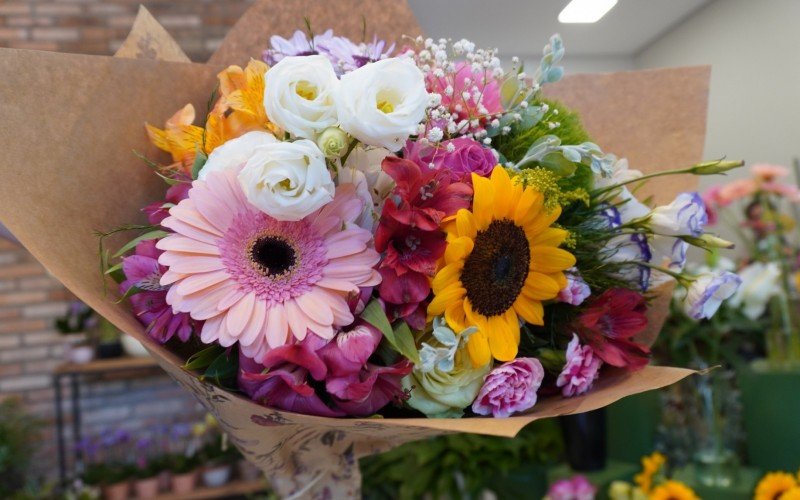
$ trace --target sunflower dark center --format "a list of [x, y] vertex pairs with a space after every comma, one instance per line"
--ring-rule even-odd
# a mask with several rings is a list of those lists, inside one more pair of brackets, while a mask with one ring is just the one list
[[275, 277], [289, 272], [296, 265], [296, 252], [292, 245], [282, 239], [272, 236], [264, 236], [257, 239], [252, 245], [250, 252], [251, 259], [253, 263], [262, 274], [269, 277]]
[[484, 316], [495, 316], [503, 313], [511, 307], [521, 292], [528, 274], [530, 259], [529, 243], [523, 229], [510, 220], [505, 219], [494, 221], [484, 230], [478, 232], [474, 242], [474, 248], [465, 261], [461, 279], [473, 309]]

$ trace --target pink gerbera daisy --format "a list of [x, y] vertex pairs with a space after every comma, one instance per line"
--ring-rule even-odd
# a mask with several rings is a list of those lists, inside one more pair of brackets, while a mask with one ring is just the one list
[[195, 181], [188, 197], [170, 210], [170, 216], [161, 224], [175, 232], [158, 242], [158, 248], [165, 250], [158, 261], [169, 268], [161, 280], [161, 285], [171, 285], [166, 301], [178, 312], [189, 312], [192, 318], [205, 321], [200, 338], [205, 343], [217, 342], [224, 347], [239, 343], [244, 354], [260, 362], [270, 349], [304, 339], [309, 331], [325, 339], [333, 338], [336, 328], [352, 323], [354, 318], [348, 306], [348, 298], [362, 287], [375, 286], [380, 282], [380, 275], [374, 268], [380, 257], [372, 247], [372, 234], [353, 223], [361, 213], [363, 202], [356, 196], [354, 184], [344, 184], [338, 187], [333, 201], [300, 221], [278, 221], [248, 203], [237, 180], [237, 170], [211, 173], [204, 181]]

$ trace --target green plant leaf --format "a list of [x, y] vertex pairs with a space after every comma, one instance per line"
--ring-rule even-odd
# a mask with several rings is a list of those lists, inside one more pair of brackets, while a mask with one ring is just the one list
[[192, 371], [205, 369], [209, 367], [217, 357], [225, 351], [225, 348], [217, 344], [214, 344], [195, 353], [187, 359], [186, 363], [183, 366], [184, 369]]
[[211, 379], [216, 384], [224, 388], [229, 388], [226, 382], [230, 382], [232, 378], [236, 377], [238, 370], [238, 354], [234, 351], [228, 352], [224, 349], [223, 352], [216, 357], [208, 367], [200, 378], [203, 379]]
[[157, 239], [162, 238], [168, 235], [169, 233], [165, 231], [161, 230], [153, 230], [142, 235], [132, 240], [126, 244], [116, 252], [113, 256], [114, 258], [118, 258], [134, 248], [142, 241], [153, 239]]
[[394, 329], [385, 314], [380, 304], [377, 300], [373, 299], [368, 304], [362, 313], [361, 318], [379, 330], [390, 344], [392, 348], [408, 359], [415, 363], [419, 363], [419, 355], [416, 349], [412, 332], [406, 323], [403, 321], [398, 322]]
[[118, 304], [121, 303], [130, 297], [143, 291], [143, 290], [136, 286], [131, 286], [131, 287], [127, 289], [125, 293], [114, 303]]
[[194, 162], [191, 171], [192, 179], [197, 179], [200, 171], [208, 160], [208, 156], [203, 152], [199, 145], [198, 145], [196, 149], [196, 154]]
[[419, 354], [416, 348], [412, 332], [406, 322], [402, 321], [395, 326], [394, 331], [395, 341], [396, 343], [395, 348], [404, 356], [416, 364], [420, 364]]

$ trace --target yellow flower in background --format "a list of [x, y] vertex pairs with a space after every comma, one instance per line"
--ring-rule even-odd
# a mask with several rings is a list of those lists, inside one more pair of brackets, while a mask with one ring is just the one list
[[195, 109], [190, 103], [176, 113], [167, 121], [164, 130], [145, 123], [146, 130], [152, 144], [162, 150], [170, 153], [173, 163], [172, 167], [190, 173], [198, 147], [203, 141], [203, 128], [193, 125], [195, 118]]
[[448, 236], [443, 264], [432, 281], [433, 299], [428, 308], [429, 317], [444, 314], [447, 324], [455, 331], [462, 331], [471, 325], [479, 328], [466, 345], [473, 366], [484, 366], [493, 357], [501, 361], [508, 361], [515, 358], [520, 340], [519, 317], [536, 326], [544, 323], [543, 301], [553, 299], [567, 283], [563, 271], [575, 265], [575, 256], [558, 247], [569, 236], [566, 230], [550, 227], [561, 214], [560, 206], [550, 211], [544, 210], [544, 196], [533, 188], [513, 183], [504, 168], [495, 167], [490, 179], [473, 174], [474, 199], [472, 212], [463, 208], [443, 226]]
[[649, 493], [653, 485], [653, 478], [660, 470], [666, 462], [666, 457], [657, 451], [648, 456], [642, 457], [641, 461], [642, 465], [642, 472], [633, 477], [635, 482], [644, 493]]
[[754, 500], [768, 500], [783, 499], [782, 495], [792, 489], [798, 487], [798, 482], [794, 475], [784, 472], [773, 472], [765, 475], [758, 484], [755, 491]]
[[691, 488], [681, 482], [673, 480], [669, 480], [654, 488], [650, 495], [650, 500], [699, 500], [699, 498]]
[[800, 500], [800, 487], [795, 487], [789, 490], [788, 490], [779, 497], [779, 500]]

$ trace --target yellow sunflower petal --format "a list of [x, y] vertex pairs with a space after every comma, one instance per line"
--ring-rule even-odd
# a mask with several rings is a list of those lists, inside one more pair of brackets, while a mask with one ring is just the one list
[[459, 261], [447, 265], [438, 271], [432, 281], [431, 286], [434, 294], [438, 294], [443, 290], [460, 281], [460, 274], [463, 267], [463, 263]]
[[531, 240], [532, 246], [550, 246], [559, 247], [568, 236], [569, 232], [563, 229], [550, 227], [540, 233]]
[[513, 337], [517, 346], [519, 346], [520, 340], [520, 325], [518, 316], [512, 306], [505, 312], [506, 322], [510, 326]]
[[575, 265], [576, 261], [575, 257], [568, 251], [558, 248], [546, 246], [537, 246], [532, 248], [530, 252], [531, 256], [531, 268], [539, 272], [550, 273], [562, 271]]
[[543, 205], [543, 197], [541, 193], [531, 188], [527, 188], [522, 193], [514, 211], [514, 222], [520, 225], [525, 221], [533, 220], [539, 213]]
[[515, 340], [511, 322], [507, 320], [506, 316], [493, 316], [489, 318], [489, 324], [488, 341], [492, 356], [499, 361], [509, 361], [515, 358], [518, 350], [518, 344]]
[[486, 335], [483, 331], [479, 330], [470, 336], [467, 345], [467, 351], [474, 367], [478, 367], [486, 365], [491, 359], [491, 352], [489, 346], [488, 339]]
[[479, 176], [473, 173], [472, 176], [474, 192], [473, 205], [473, 213], [478, 230], [487, 227], [492, 220], [494, 211], [493, 206], [495, 195], [493, 190], [492, 183], [489, 179]]
[[525, 281], [522, 292], [532, 299], [537, 300], [549, 300], [555, 297], [563, 287], [550, 275], [534, 271], [530, 271]]
[[472, 239], [476, 238], [477, 231], [477, 227], [472, 213], [465, 209], [460, 209], [456, 215], [456, 229], [459, 237], [466, 237]]
[[494, 199], [493, 214], [496, 219], [502, 219], [513, 215], [515, 206], [515, 200], [513, 200], [514, 187], [508, 174], [504, 168], [498, 166], [493, 169], [491, 176], [491, 181], [494, 192]]
[[549, 212], [543, 209], [534, 219], [522, 223], [523, 227], [525, 228], [526, 234], [530, 236], [538, 234], [551, 225], [560, 217], [562, 209], [558, 206]]
[[513, 306], [514, 311], [527, 322], [534, 325], [544, 325], [544, 309], [542, 303], [538, 301], [530, 300], [523, 292], [516, 300]]
[[558, 272], [556, 273], [547, 273], [547, 277], [548, 276], [555, 281], [558, 285], [559, 290], [564, 289], [567, 285], [567, 279], [566, 275], [562, 272]]
[[455, 332], [460, 332], [466, 329], [469, 325], [467, 324], [466, 317], [464, 310], [464, 300], [456, 300], [445, 308], [445, 319], [449, 327]]
[[463, 261], [472, 251], [474, 246], [474, 243], [472, 239], [465, 237], [459, 237], [449, 241], [445, 253], [445, 262], [449, 264]]
[[465, 291], [460, 282], [457, 282], [446, 288], [435, 295], [428, 307], [428, 315], [441, 315], [449, 304], [464, 297]]

